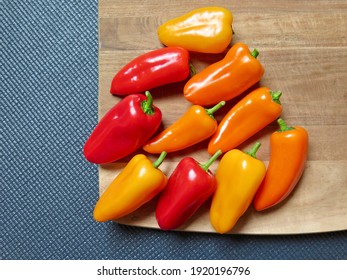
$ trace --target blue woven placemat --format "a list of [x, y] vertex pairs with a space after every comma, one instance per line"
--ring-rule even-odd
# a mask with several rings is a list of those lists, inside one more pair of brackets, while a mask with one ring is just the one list
[[67, 1], [32, 1], [0, 0], [0, 115], [1, 119], [0, 136], [0, 259], [347, 259], [347, 231], [340, 232], [292, 236], [221, 236], [214, 234], [198, 234], [160, 231], [122, 226], [112, 223], [99, 224], [93, 221], [92, 214], [94, 204], [98, 196], [98, 176], [97, 167], [87, 162], [82, 156], [82, 146], [97, 122], [98, 56], [98, 4], [96, 0], [88, 1], [79, 0]]

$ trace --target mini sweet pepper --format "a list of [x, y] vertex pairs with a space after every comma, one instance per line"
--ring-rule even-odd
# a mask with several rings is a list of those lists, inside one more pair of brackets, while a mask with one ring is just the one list
[[164, 230], [172, 230], [178, 228], [191, 218], [192, 216], [214, 192], [216, 188], [216, 180], [214, 174], [208, 169], [211, 165], [220, 155], [222, 151], [219, 151], [214, 155], [204, 164], [199, 164], [197, 161], [190, 157], [183, 158], [179, 163], [168, 180], [167, 186], [161, 194], [156, 209], [156, 217], [159, 227]]
[[230, 231], [235, 225], [239, 219], [249, 207], [266, 173], [266, 166], [262, 161], [256, 158], [256, 152], [261, 145], [258, 141], [247, 154], [237, 149], [234, 149], [226, 153], [221, 159], [216, 172], [217, 188], [212, 200], [210, 211], [210, 220], [212, 225], [217, 232], [222, 234]]
[[172, 152], [184, 149], [200, 142], [208, 138], [214, 134], [217, 128], [217, 122], [213, 115], [218, 110], [226, 103], [222, 101], [210, 109], [206, 109], [199, 105], [193, 105], [175, 122], [146, 143], [143, 148], [146, 151], [150, 153], [160, 153], [163, 151]]
[[159, 108], [153, 105], [151, 94], [147, 90], [146, 95], [140, 94], [135, 94], [127, 96], [109, 110], [96, 126], [85, 143], [83, 152], [86, 159], [92, 163], [101, 164], [109, 163], [120, 159], [131, 154], [139, 148], [153, 135], [160, 125], [162, 118], [162, 114]]
[[110, 93], [117, 95], [126, 95], [140, 93], [164, 85], [185, 80], [189, 76], [192, 66], [189, 61], [189, 55], [188, 51], [180, 47], [168, 47], [166, 48], [162, 48], [148, 52], [137, 57], [124, 66], [114, 77], [111, 84]]
[[190, 51], [205, 53], [221, 53], [229, 46], [232, 38], [232, 24], [233, 18], [230, 11], [222, 7], [205, 7], [196, 9], [176, 18], [170, 20], [161, 25], [158, 29], [159, 40], [166, 46], [180, 46]]
[[270, 159], [266, 175], [254, 199], [254, 208], [259, 211], [269, 208], [278, 204], [286, 198], [293, 190], [303, 174], [307, 159], [308, 147], [308, 134], [305, 128], [298, 126], [291, 127], [287, 126], [283, 119], [279, 118], [277, 122], [280, 126], [280, 130], [271, 134], [270, 139]]
[[229, 111], [223, 118], [219, 124], [217, 130], [210, 140], [208, 147], [208, 151], [211, 155], [220, 149], [224, 152], [235, 148], [265, 127], [267, 125], [276, 120], [280, 115], [282, 111], [282, 107], [279, 99], [281, 95], [281, 91], [272, 91], [268, 88], [262, 87], [253, 91], [247, 95], [232, 107]]
[[184, 97], [193, 104], [198, 104], [203, 106], [215, 104], [223, 100], [227, 101], [239, 95], [249, 88], [261, 79], [264, 73], [264, 69], [260, 62], [256, 58], [259, 53], [256, 49], [250, 53], [248, 46], [243, 43], [236, 43], [227, 53], [225, 57], [221, 60], [208, 66], [188, 80], [184, 87]]
[[163, 152], [157, 160], [153, 163], [145, 155], [141, 154], [135, 155], [101, 195], [94, 208], [94, 217], [96, 221], [101, 222], [118, 219], [131, 213], [153, 198], [164, 189], [167, 183], [167, 176], [158, 168], [166, 156], [166, 152]]

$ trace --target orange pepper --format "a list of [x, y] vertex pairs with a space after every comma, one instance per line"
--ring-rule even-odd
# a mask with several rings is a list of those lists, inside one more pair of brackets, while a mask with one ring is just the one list
[[264, 86], [251, 92], [238, 102], [224, 117], [219, 124], [215, 133], [212, 137], [208, 145], [208, 151], [211, 155], [221, 149], [223, 153], [234, 148], [235, 148], [242, 143], [255, 134], [267, 125], [276, 120], [280, 115], [282, 111], [282, 107], [278, 97], [282, 96], [280, 91], [274, 92]]
[[190, 78], [184, 87], [184, 97], [193, 104], [198, 104], [203, 106], [208, 105], [215, 104], [223, 100], [227, 101], [239, 95], [260, 80], [264, 73], [264, 69], [260, 62], [256, 58], [259, 53], [256, 49], [251, 53], [248, 47], [243, 43], [237, 43], [231, 48], [222, 60], [212, 64]]
[[152, 199], [166, 187], [167, 181], [167, 176], [158, 168], [166, 156], [165, 150], [153, 164], [149, 158], [142, 154], [138, 154], [133, 157], [119, 174], [115, 178], [102, 194], [96, 204], [94, 210], [94, 219], [99, 222], [103, 222], [111, 220], [115, 220], [131, 213]]
[[297, 184], [303, 173], [306, 161], [307, 161], [308, 145], [308, 132], [301, 126], [288, 127], [282, 119], [277, 119], [281, 129], [273, 133], [270, 138], [270, 159], [266, 175], [254, 199], [254, 208], [259, 211], [269, 208], [281, 202], [290, 194]]
[[178, 151], [193, 145], [206, 139], [213, 135], [217, 128], [217, 122], [212, 114], [226, 103], [222, 101], [212, 108], [208, 109], [198, 105], [193, 105], [174, 123], [145, 144], [143, 148], [146, 151], [150, 153], [161, 153], [162, 151], [171, 152]]

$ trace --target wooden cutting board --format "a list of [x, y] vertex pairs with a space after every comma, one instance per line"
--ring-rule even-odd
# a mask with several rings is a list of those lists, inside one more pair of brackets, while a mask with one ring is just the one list
[[[251, 49], [256, 48], [261, 52], [258, 58], [264, 66], [265, 74], [258, 86], [266, 86], [274, 90], [282, 90], [283, 117], [289, 125], [303, 125], [309, 132], [309, 153], [307, 165], [303, 176], [293, 193], [283, 203], [272, 209], [259, 213], [250, 208], [230, 233], [255, 234], [293, 234], [342, 230], [347, 229], [347, 69], [347, 1], [305, 1], [276, 0], [266, 1], [253, 0], [241, 1], [184, 1], [172, 0], [167, 2], [158, 0], [144, 1], [99, 0], [99, 119], [121, 99], [109, 93], [111, 81], [116, 72], [132, 59], [145, 52], [163, 47], [158, 40], [156, 32], [158, 26], [168, 20], [181, 15], [195, 8], [212, 5], [227, 7], [234, 15], [233, 28], [235, 32], [232, 43], [245, 42]], [[156, 105], [163, 111], [163, 128], [170, 125], [191, 106], [181, 95], [184, 82], [158, 88], [151, 91]], [[191, 156], [204, 163], [209, 157], [206, 148], [207, 142], [203, 142], [189, 149], [168, 155], [165, 161], [160, 168], [169, 176], [182, 157]], [[158, 228], [154, 215], [155, 199], [135, 212], [117, 221], [123, 224], [145, 227]], [[256, 141], [260, 141], [262, 145], [256, 156], [267, 164], [269, 159], [269, 135], [278, 128], [274, 122], [238, 148], [246, 150]], [[113, 164], [101, 165], [99, 169], [100, 194], [133, 156], [144, 151], [140, 150], [128, 157]], [[190, 221], [179, 229], [183, 231], [215, 232], [209, 223], [208, 202]], [[209, 64], [221, 59], [225, 54], [218, 55], [192, 55], [192, 62], [199, 71]], [[219, 121], [237, 100], [233, 100], [217, 113], [216, 117]], [[215, 172], [218, 162], [212, 165], [211, 170]], [[148, 155], [153, 161], [156, 156]]]

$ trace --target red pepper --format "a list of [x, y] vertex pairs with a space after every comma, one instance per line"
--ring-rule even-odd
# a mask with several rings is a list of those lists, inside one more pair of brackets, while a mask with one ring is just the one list
[[143, 92], [146, 90], [152, 89], [167, 84], [182, 81], [186, 79], [189, 75], [191, 66], [189, 62], [189, 52], [181, 47], [167, 47], [149, 52], [139, 56], [128, 63], [115, 75], [112, 81], [110, 92], [116, 95], [126, 95]]
[[152, 104], [152, 97], [147, 90], [146, 95], [140, 94], [135, 94], [127, 96], [107, 112], [97, 125], [86, 142], [84, 148], [84, 154], [86, 159], [93, 163], [100, 164], [109, 163], [120, 159], [132, 153], [142, 146], [157, 130], [162, 120], [162, 114], [159, 108]]
[[215, 177], [209, 169], [210, 165], [217, 159], [222, 152], [218, 151], [204, 164], [200, 164], [191, 157], [187, 157], [181, 160], [173, 172], [169, 179], [166, 187], [160, 196], [156, 209], [156, 217], [159, 227], [164, 230], [172, 230], [177, 228], [184, 224], [202, 205], [216, 190], [216, 181]]

